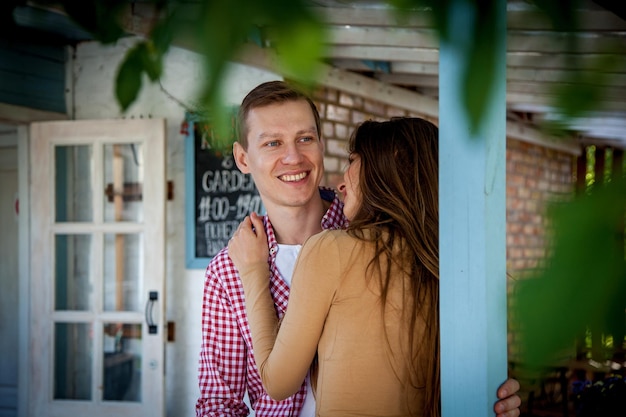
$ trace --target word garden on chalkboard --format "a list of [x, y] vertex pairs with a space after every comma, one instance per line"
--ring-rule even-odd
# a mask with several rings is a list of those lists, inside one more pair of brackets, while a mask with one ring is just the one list
[[251, 176], [243, 173], [238, 169], [231, 154], [223, 154], [206, 147], [202, 134], [201, 129], [194, 129], [195, 167], [195, 180], [194, 184], [195, 202], [195, 256], [199, 258], [210, 258], [217, 254], [223, 247], [227, 246], [228, 241], [242, 220], [252, 212], [262, 213], [263, 208], [260, 197]]

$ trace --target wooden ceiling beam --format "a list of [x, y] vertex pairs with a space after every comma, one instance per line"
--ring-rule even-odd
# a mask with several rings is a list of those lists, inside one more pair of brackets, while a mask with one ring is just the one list
[[[506, 78], [508, 83], [507, 88], [511, 87], [516, 83], [524, 83], [540, 85], [552, 85], [564, 82], [569, 79], [576, 79], [576, 72], [572, 71], [546, 70], [538, 70], [519, 68], [508, 68]], [[393, 71], [389, 74], [381, 73], [374, 76], [381, 81], [393, 84], [428, 86], [433, 86], [438, 84], [438, 72], [427, 72], [422, 71], [415, 73], [402, 73]], [[590, 85], [603, 86], [622, 91], [626, 86], [626, 74], [609, 74], [606, 78], [602, 77], [598, 77], [591, 80]], [[367, 70], [367, 68], [352, 65], [350, 70]]]
[[[602, 72], [609, 72], [616, 69], [622, 71], [626, 69], [626, 54], [575, 54], [520, 52], [509, 52], [507, 56], [507, 67], [542, 69], [587, 70]], [[422, 64], [438, 64], [439, 51], [435, 49], [416, 48], [385, 46], [332, 45], [326, 53], [327, 59], [349, 59], [387, 61], [396, 63], [409, 62], [416, 62]]]
[[[403, 88], [383, 83], [369, 77], [345, 71], [322, 63], [319, 79], [319, 84], [364, 97], [371, 97], [382, 103], [387, 104], [433, 117], [438, 117], [438, 101], [427, 96], [418, 94]], [[277, 71], [278, 67], [275, 53], [271, 50], [261, 48], [255, 45], [249, 44], [243, 52], [237, 58], [237, 62], [262, 68], [271, 71]], [[292, 74], [284, 74], [288, 78]]]
[[[507, 38], [507, 52], [563, 53], [569, 51], [576, 54], [587, 53], [626, 53], [626, 37], [613, 33], [600, 34], [594, 33], [581, 33], [569, 35], [557, 32], [521, 32], [509, 31]], [[435, 31], [424, 29], [394, 28], [386, 27], [382, 28], [349, 25], [345, 26], [329, 26], [329, 42], [334, 45], [348, 45], [374, 47], [396, 47], [438, 49], [439, 45]]]
[[[335, 7], [313, 7], [312, 9], [320, 15], [326, 23], [336, 25], [370, 26], [385, 27], [396, 27], [430, 29], [434, 28], [431, 12], [426, 10], [404, 11], [398, 16], [390, 8]], [[626, 31], [626, 21], [609, 11], [600, 9], [586, 10], [581, 9], [577, 12], [579, 24], [577, 31], [612, 32]], [[544, 13], [537, 10], [508, 10], [507, 15], [507, 30], [533, 30], [550, 31], [555, 29], [547, 19]]]
[[[507, 91], [506, 98], [507, 107], [513, 109], [521, 110], [531, 108], [549, 108], [554, 106], [554, 95], [548, 93], [544, 94], [535, 94], [511, 92]], [[603, 100], [598, 103], [597, 111], [618, 112], [626, 112], [626, 101], [622, 100]]]

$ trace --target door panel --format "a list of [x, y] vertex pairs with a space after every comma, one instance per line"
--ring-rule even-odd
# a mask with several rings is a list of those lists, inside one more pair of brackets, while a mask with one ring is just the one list
[[108, 120], [102, 121], [48, 122], [31, 124], [31, 234], [32, 276], [30, 353], [31, 357], [31, 415], [67, 416], [76, 413], [92, 417], [105, 416], [163, 415], [164, 358], [163, 293], [164, 284], [165, 162], [164, 122], [160, 120]]

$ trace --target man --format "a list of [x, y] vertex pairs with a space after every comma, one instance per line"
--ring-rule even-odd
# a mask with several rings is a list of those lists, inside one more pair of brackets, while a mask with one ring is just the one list
[[[324, 145], [320, 136], [320, 118], [314, 103], [306, 96], [283, 81], [274, 81], [260, 84], [244, 98], [238, 114], [238, 142], [233, 145], [234, 160], [241, 171], [252, 175], [266, 210], [268, 219], [266, 230], [270, 251], [271, 289], [278, 317], [283, 316], [287, 306], [290, 281], [295, 260], [301, 246], [307, 238], [326, 229], [344, 228], [347, 222], [342, 212], [343, 207], [333, 190], [318, 187], [323, 176]], [[196, 404], [196, 416], [246, 416], [249, 411], [243, 400], [246, 392], [257, 417], [292, 416], [310, 417], [314, 415], [315, 403], [308, 376], [295, 396], [279, 402], [270, 398], [263, 388], [254, 359], [242, 285], [225, 247], [208, 265], [205, 277], [202, 324], [202, 342], [199, 364], [199, 386], [201, 395]], [[520, 400], [516, 393], [520, 388], [516, 380], [509, 380], [500, 387], [495, 408], [501, 417], [514, 417], [519, 415]]]

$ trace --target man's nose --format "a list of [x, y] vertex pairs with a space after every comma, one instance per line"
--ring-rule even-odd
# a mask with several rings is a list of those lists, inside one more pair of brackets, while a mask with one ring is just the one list
[[302, 161], [303, 157], [301, 150], [294, 144], [290, 144], [285, 149], [285, 153], [283, 157], [283, 163], [290, 164], [298, 163]]

